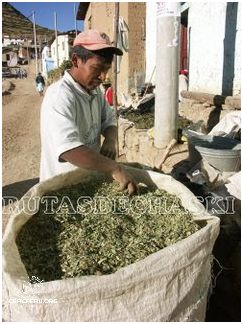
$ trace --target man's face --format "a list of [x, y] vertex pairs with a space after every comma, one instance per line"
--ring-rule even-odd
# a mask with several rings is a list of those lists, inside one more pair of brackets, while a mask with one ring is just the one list
[[92, 90], [99, 86], [105, 79], [107, 73], [111, 66], [111, 64], [104, 63], [99, 57], [95, 57], [88, 59], [85, 63], [79, 58], [77, 58], [77, 65], [76, 76], [77, 80], [82, 86], [88, 90]]

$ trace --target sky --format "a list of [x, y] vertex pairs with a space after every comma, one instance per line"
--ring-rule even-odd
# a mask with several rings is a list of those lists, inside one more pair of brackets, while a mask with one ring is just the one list
[[[32, 21], [32, 16], [30, 17], [28, 16], [32, 15], [32, 11], [35, 11], [35, 20], [37, 24], [43, 27], [46, 27], [50, 29], [55, 29], [54, 20], [54, 13], [56, 10], [57, 18], [57, 30], [62, 32], [75, 29], [74, 10], [74, 6], [75, 2], [9, 2], [11, 5]], [[83, 21], [77, 21], [77, 29], [81, 31], [83, 28]], [[76, 2], [76, 12], [80, 3]]]

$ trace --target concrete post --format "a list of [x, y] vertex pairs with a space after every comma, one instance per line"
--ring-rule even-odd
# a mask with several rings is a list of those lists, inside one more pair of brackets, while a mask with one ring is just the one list
[[75, 34], [77, 38], [77, 22], [76, 15], [77, 17], [76, 7], [76, 3], [74, 3], [74, 15], [75, 29]]
[[179, 41], [180, 19], [180, 2], [157, 2], [157, 23], [156, 68], [156, 83], [155, 106], [155, 146], [158, 148], [165, 148], [173, 138], [177, 139], [177, 127], [178, 105], [178, 86], [179, 64]]
[[55, 11], [54, 13], [54, 18], [55, 30], [56, 46], [56, 56], [57, 64], [57, 68], [59, 68], [59, 61], [58, 46], [58, 39], [57, 24], [57, 15]]

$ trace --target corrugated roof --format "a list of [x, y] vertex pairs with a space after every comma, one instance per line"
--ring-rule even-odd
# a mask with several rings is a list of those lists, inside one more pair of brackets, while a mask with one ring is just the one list
[[76, 17], [77, 20], [84, 20], [89, 6], [90, 2], [80, 2]]

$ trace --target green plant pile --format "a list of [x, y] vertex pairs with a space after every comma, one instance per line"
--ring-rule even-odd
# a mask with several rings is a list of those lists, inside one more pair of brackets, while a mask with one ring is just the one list
[[[37, 276], [42, 280], [48, 281], [65, 278], [69, 278], [86, 275], [96, 275], [111, 274], [121, 268], [143, 259], [152, 253], [156, 252], [189, 236], [198, 230], [199, 226], [195, 223], [191, 215], [182, 207], [178, 198], [160, 189], [149, 189], [144, 186], [140, 187], [139, 194], [129, 198], [126, 193], [117, 191], [117, 184], [113, 182], [105, 182], [101, 179], [84, 184], [80, 184], [54, 192], [49, 193], [48, 195], [57, 197], [58, 203], [47, 204], [41, 201], [39, 212], [29, 219], [21, 229], [16, 239], [20, 255], [29, 276]], [[78, 201], [81, 196], [92, 197], [90, 205], [82, 199]], [[103, 202], [111, 202], [108, 207], [98, 203], [103, 199], [98, 197], [105, 197]], [[162, 201], [162, 207], [158, 213], [158, 200]], [[129, 210], [124, 207], [124, 198], [128, 202]], [[49, 214], [51, 205], [55, 205], [53, 214]]]
[[153, 127], [154, 125], [154, 113], [150, 112], [144, 113], [142, 114], [137, 112], [131, 111], [126, 111], [122, 116], [122, 118], [128, 119], [130, 121], [134, 123], [136, 128], [139, 129], [148, 129]]
[[66, 60], [59, 66], [61, 67], [51, 70], [48, 74], [48, 84], [50, 84], [60, 79], [66, 70], [71, 68], [72, 67], [72, 63], [71, 60]]
[[[122, 118], [128, 119], [130, 121], [134, 123], [136, 128], [139, 129], [149, 129], [153, 127], [154, 127], [154, 112], [147, 112], [142, 114], [131, 110], [123, 113]], [[192, 123], [191, 121], [184, 117], [180, 116], [178, 116], [178, 123], [177, 125], [178, 129], [181, 129], [189, 127]]]

